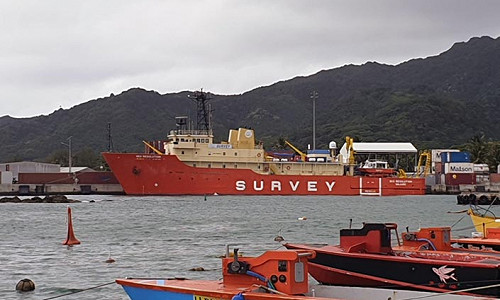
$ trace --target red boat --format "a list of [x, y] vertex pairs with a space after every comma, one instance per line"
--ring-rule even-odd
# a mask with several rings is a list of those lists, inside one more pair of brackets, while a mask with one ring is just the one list
[[[405, 247], [391, 247], [391, 231], [396, 229], [396, 224], [373, 224], [367, 223], [360, 229], [341, 229], [340, 234], [340, 245], [328, 245], [284, 244], [289, 249], [315, 251], [317, 256], [309, 261], [309, 273], [321, 284], [405, 289], [438, 292], [453, 292], [500, 297], [500, 257], [491, 255], [445, 251], [439, 249], [450, 247], [450, 240], [449, 231], [434, 232], [434, 241], [421, 239], [410, 234], [405, 237], [411, 243]], [[419, 249], [423, 244], [433, 245], [429, 248]]]
[[[208, 123], [196, 130], [187, 129], [187, 117], [177, 117], [177, 130], [170, 131], [166, 142], [155, 145], [146, 144], [148, 153], [103, 153], [104, 158], [127, 194], [138, 195], [205, 195], [209, 194], [230, 195], [372, 195], [381, 196], [404, 195], [425, 195], [425, 178], [403, 178], [395, 176], [393, 171], [376, 176], [354, 175], [354, 162], [345, 163], [341, 155], [336, 153], [336, 148], [314, 152], [310, 157], [301, 153], [304, 159], [280, 159], [267, 155], [261, 144], [256, 142], [254, 130], [245, 128], [230, 130], [228, 141], [215, 143], [211, 128]], [[206, 94], [198, 93], [196, 98], [204, 107], [206, 100]], [[202, 120], [210, 120], [206, 115]]]
[[452, 239], [452, 242], [462, 246], [463, 247], [469, 249], [475, 249], [481, 251], [495, 251], [500, 253], [500, 228], [486, 228], [486, 236], [483, 235], [482, 232], [475, 232], [473, 237], [463, 237]]
[[433, 298], [453, 300], [477, 300], [479, 297], [460, 295], [445, 295], [427, 292], [410, 291], [397, 289], [385, 289], [345, 287], [309, 284], [307, 259], [314, 257], [315, 252], [293, 251], [286, 250], [276, 251], [268, 251], [257, 257], [238, 257], [236, 249], [233, 258], [229, 258], [229, 252], [222, 260], [222, 278], [218, 280], [187, 280], [183, 278], [125, 278], [116, 280], [123, 288], [132, 300], [235, 300], [335, 300], [339, 299], [350, 300], [397, 299], [414, 299]]

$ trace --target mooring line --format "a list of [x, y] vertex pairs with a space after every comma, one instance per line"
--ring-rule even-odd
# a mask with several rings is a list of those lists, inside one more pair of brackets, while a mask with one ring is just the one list
[[[460, 290], [456, 290], [447, 292], [440, 293], [429, 295], [407, 298], [401, 299], [404, 300], [409, 300], [420, 299], [436, 297], [444, 296], [448, 295], [452, 295], [464, 292], [469, 292], [473, 291], [500, 287], [500, 284], [492, 284], [494, 285], [483, 286], [464, 289]], [[490, 296], [488, 295], [475, 294], [473, 295], [469, 295], [472, 296], [477, 297], [482, 299], [483, 297], [486, 298]]]
[[107, 282], [109, 283], [102, 284], [88, 288], [77, 291], [64, 294], [52, 297], [41, 299], [43, 300], [47, 300], [54, 299], [62, 297], [71, 295], [82, 292], [98, 288], [108, 285], [115, 284], [115, 281], [111, 281], [113, 282]]

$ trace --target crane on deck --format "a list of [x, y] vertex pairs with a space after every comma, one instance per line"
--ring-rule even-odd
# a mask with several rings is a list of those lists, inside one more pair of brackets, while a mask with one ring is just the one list
[[304, 161], [306, 161], [307, 155], [301, 151], [289, 142], [285, 140], [285, 144], [288, 146], [301, 156], [301, 160]]

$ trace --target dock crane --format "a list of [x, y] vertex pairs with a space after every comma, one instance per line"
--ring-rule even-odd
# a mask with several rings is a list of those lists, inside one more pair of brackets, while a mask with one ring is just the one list
[[303, 161], [307, 161], [306, 160], [307, 155], [301, 151], [289, 142], [285, 140], [285, 144], [288, 146], [301, 156], [301, 160]]

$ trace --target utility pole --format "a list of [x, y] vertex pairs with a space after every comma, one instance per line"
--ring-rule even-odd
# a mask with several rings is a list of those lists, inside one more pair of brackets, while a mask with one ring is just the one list
[[318, 97], [318, 92], [314, 90], [312, 90], [310, 98], [312, 99], [313, 107], [312, 111], [313, 125], [313, 150], [317, 149], [316, 148], [316, 140], [315, 136], [316, 134], [315, 117], [315, 104], [316, 100]]
[[72, 136], [71, 136], [67, 138], [68, 142], [69, 143], [65, 143], [61, 142], [62, 145], [68, 146], [68, 162], [69, 170], [68, 168], [69, 173], [71, 173], [72, 161], [72, 149], [71, 142]]

